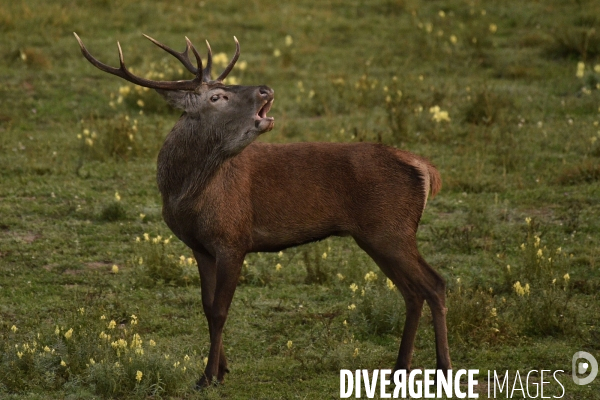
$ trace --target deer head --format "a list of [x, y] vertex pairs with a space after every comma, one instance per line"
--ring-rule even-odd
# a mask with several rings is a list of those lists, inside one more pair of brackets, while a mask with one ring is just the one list
[[[266, 116], [274, 100], [273, 90], [266, 86], [250, 86], [228, 85], [222, 83], [233, 68], [240, 55], [239, 41], [234, 37], [236, 48], [235, 54], [225, 69], [214, 81], [211, 77], [212, 61], [212, 50], [207, 40], [208, 51], [206, 67], [202, 68], [203, 64], [199, 54], [190, 40], [186, 36], [186, 47], [184, 51], [178, 52], [144, 34], [147, 39], [179, 60], [189, 72], [195, 75], [192, 80], [170, 81], [155, 81], [136, 76], [126, 68], [121, 47], [117, 41], [120, 64], [119, 68], [112, 67], [99, 61], [90, 54], [77, 34], [74, 33], [84, 57], [93, 65], [103, 71], [117, 76], [137, 85], [154, 89], [165, 98], [170, 105], [184, 111], [188, 118], [200, 123], [202, 134], [213, 137], [213, 144], [221, 150], [224, 155], [230, 156], [239, 153], [259, 135], [272, 129], [274, 125], [274, 118]], [[193, 65], [189, 57], [190, 49], [194, 55], [197, 66]]]

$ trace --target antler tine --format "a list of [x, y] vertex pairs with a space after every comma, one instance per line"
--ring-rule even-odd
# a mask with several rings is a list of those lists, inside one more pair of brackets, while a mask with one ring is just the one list
[[198, 80], [203, 81], [203, 74], [201, 57], [191, 42], [187, 37], [185, 37], [186, 41], [188, 47], [190, 47], [195, 57], [198, 66], [197, 69], [196, 75], [196, 79], [200, 79]]
[[[115, 68], [101, 62], [92, 56], [85, 47], [82, 41], [74, 31], [74, 34], [79, 44], [83, 56], [94, 66], [103, 71], [120, 77], [132, 83], [142, 86], [155, 89], [172, 90], [185, 90], [192, 91], [202, 84], [201, 72], [197, 73], [195, 78], [193, 80], [179, 81], [155, 81], [142, 78], [134, 75], [128, 71], [125, 65], [121, 47], [117, 41], [119, 54], [120, 68]], [[201, 71], [201, 67], [197, 70]]]
[[224, 80], [231, 71], [233, 68], [239, 57], [240, 53], [240, 46], [238, 41], [236, 37], [234, 35], [234, 39], [236, 44], [236, 51], [233, 57], [230, 62], [226, 68], [216, 80], [216, 81], [220, 82]]
[[197, 74], [198, 68], [193, 65], [190, 60], [189, 57], [190, 44], [186, 41], [186, 49], [182, 52], [178, 52], [161, 43], [149, 36], [143, 33], [143, 36], [159, 47], [175, 57], [185, 66], [187, 70], [195, 75]]
[[207, 56], [207, 62], [206, 66], [203, 71], [203, 78], [205, 82], [209, 82], [211, 79], [212, 59], [212, 50], [208, 40], [206, 40], [206, 44], [208, 49]]

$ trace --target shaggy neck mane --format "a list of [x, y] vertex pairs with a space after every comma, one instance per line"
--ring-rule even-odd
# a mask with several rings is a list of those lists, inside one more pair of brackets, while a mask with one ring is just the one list
[[184, 197], [193, 196], [203, 190], [227, 157], [222, 149], [222, 142], [221, 129], [203, 126], [200, 116], [191, 117], [185, 112], [168, 135], [158, 157], [157, 181], [159, 189], [165, 201], [180, 199]]

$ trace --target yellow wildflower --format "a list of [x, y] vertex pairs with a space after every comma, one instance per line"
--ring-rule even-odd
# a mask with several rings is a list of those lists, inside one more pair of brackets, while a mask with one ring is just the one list
[[282, 268], [281, 264], [279, 262], [275, 267], [276, 271], [280, 271]]
[[135, 333], [133, 336], [130, 347], [133, 348], [137, 348], [142, 347], [142, 344], [143, 342], [139, 334]]
[[352, 304], [348, 306], [348, 309], [351, 310], [355, 310], [356, 308], [355, 304]]
[[115, 192], [115, 199], [118, 203], [121, 199], [121, 197], [118, 192]]
[[371, 271], [366, 274], [365, 273], [364, 280], [367, 282], [372, 282], [376, 280], [377, 280], [377, 275], [375, 272]]
[[68, 366], [67, 365], [65, 361], [63, 360], [62, 359], [60, 365], [64, 367]]
[[285, 45], [289, 47], [290, 46], [293, 44], [293, 38], [289, 35], [288, 34], [285, 38]]
[[342, 281], [346, 278], [340, 273], [336, 273], [338, 274], [336, 275], [339, 280]]
[[149, 342], [149, 345], [154, 347], [155, 345], [156, 347], [156, 343], [155, 341], [151, 339]]
[[386, 280], [386, 284], [389, 290], [393, 290], [395, 288], [395, 284], [388, 278]]
[[489, 31], [492, 33], [496, 33], [497, 29], [498, 29], [496, 24], [493, 23], [489, 25]]
[[73, 329], [71, 328], [66, 332], [65, 331], [64, 336], [67, 340], [71, 338], [73, 333]]
[[15, 332], [19, 329], [14, 325], [12, 325], [11, 330], [14, 332], [12, 333], [17, 333]]
[[563, 276], [563, 280], [564, 279], [567, 284], [570, 279], [570, 277], [568, 273], [567, 273]]
[[279, 49], [275, 49], [273, 53], [273, 56], [276, 57], [280, 57], [281, 55], [281, 51]]
[[116, 274], [119, 272], [119, 268], [116, 264], [114, 265], [113, 265], [111, 269], [111, 273]]
[[217, 54], [213, 56], [213, 62], [217, 64], [222, 66], [226, 66], [228, 62], [228, 57], [226, 53], [222, 52], [221, 53], [217, 53]]
[[356, 347], [353, 354], [353, 358], [356, 358], [357, 357], [359, 353], [359, 349], [357, 348]]
[[290, 349], [292, 348], [293, 344], [293, 343], [290, 339], [287, 343], [287, 348]]
[[432, 119], [438, 123], [442, 121], [450, 122], [451, 119], [450, 119], [447, 111], [441, 110], [439, 106], [435, 105], [437, 106], [430, 107], [429, 112], [434, 115], [432, 115]]
[[513, 286], [513, 287], [515, 291], [518, 296], [523, 296], [525, 295], [525, 291], [523, 287], [521, 285], [520, 281], [517, 281]]
[[142, 372], [138, 370], [136, 373], [136, 378], [134, 379], [136, 379], [138, 383], [142, 380], [143, 374]]
[[116, 322], [113, 320], [111, 320], [108, 325], [108, 329], [114, 329], [116, 326]]
[[584, 76], [585, 70], [585, 63], [583, 62], [578, 62], [577, 67], [576, 73], [576, 77], [581, 78], [585, 77]]
[[353, 293], [356, 292], [357, 288], [358, 290], [358, 285], [357, 285], [354, 283], [352, 283], [349, 287], [350, 289]]

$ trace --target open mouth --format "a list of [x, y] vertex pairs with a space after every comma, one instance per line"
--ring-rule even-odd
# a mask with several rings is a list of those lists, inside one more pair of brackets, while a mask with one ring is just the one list
[[267, 117], [267, 113], [268, 113], [272, 105], [274, 100], [272, 99], [265, 103], [257, 113], [258, 118], [261, 119], [268, 119], [273, 120], [273, 118], [271, 117]]
[[255, 116], [255, 127], [262, 132], [270, 131], [274, 125], [274, 117], [268, 117], [267, 115], [273, 103], [274, 99], [266, 101], [258, 111]]

